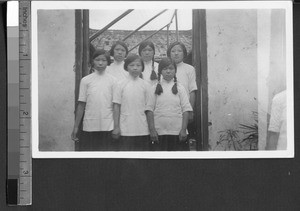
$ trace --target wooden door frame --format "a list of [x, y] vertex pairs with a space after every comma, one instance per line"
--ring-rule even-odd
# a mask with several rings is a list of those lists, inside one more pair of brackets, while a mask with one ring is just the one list
[[193, 20], [192, 35], [193, 43], [192, 41], [193, 49], [192, 53], [193, 57], [193, 64], [195, 68], [196, 72], [196, 81], [198, 89], [196, 93], [195, 112], [195, 118], [196, 130], [197, 138], [196, 136], [197, 144], [197, 151], [205, 151], [209, 150], [208, 114], [208, 93], [207, 58], [207, 52], [206, 19], [206, 9], [194, 9], [193, 12]]

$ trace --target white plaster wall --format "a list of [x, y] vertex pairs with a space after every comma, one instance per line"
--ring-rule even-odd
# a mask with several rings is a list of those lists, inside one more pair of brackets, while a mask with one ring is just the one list
[[228, 129], [239, 130], [239, 123], [248, 124], [253, 123], [252, 112], [257, 110], [257, 19], [257, 14], [256, 10], [207, 10], [207, 29], [208, 63], [208, 77], [209, 119], [211, 126], [209, 126], [209, 146], [214, 149], [217, 141], [219, 140], [220, 132]]
[[285, 26], [286, 28], [285, 21], [285, 11], [282, 9], [278, 9], [276, 10], [272, 10], [271, 15], [271, 30], [270, 53], [270, 73], [267, 79], [267, 84], [269, 88], [269, 95], [270, 101], [274, 96], [274, 95], [286, 89], [286, 70], [287, 72], [286, 65], [286, 33]]
[[[222, 149], [214, 148], [220, 136], [220, 131], [231, 129], [243, 131], [239, 127], [239, 123], [251, 125], [255, 123], [252, 112], [258, 112], [259, 141], [258, 146], [260, 150], [264, 149], [266, 140], [268, 120], [268, 115], [270, 112], [271, 101], [274, 95], [285, 89], [286, 83], [286, 74], [285, 47], [286, 43], [285, 34], [285, 15], [284, 10], [264, 10], [207, 10], [207, 34], [208, 56], [208, 85], [209, 107], [209, 122], [211, 122], [211, 126], [209, 126], [209, 143], [212, 149]], [[245, 137], [243, 133], [239, 133], [240, 139]]]
[[74, 121], [74, 98], [75, 74], [73, 71], [73, 67], [75, 56], [75, 15], [74, 10], [38, 10], [38, 70], [39, 104], [39, 149], [43, 151], [57, 151], [74, 150], [74, 146], [70, 136]]

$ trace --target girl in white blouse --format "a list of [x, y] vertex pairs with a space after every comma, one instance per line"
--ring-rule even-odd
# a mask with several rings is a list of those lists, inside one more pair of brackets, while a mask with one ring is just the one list
[[[74, 141], [79, 141], [79, 151], [96, 151], [111, 150], [111, 132], [113, 128], [113, 104], [112, 106], [113, 89], [116, 83], [116, 79], [112, 76], [106, 73], [106, 68], [110, 63], [110, 56], [105, 50], [96, 50], [91, 57], [93, 72], [81, 79], [78, 102], [73, 131], [71, 136]], [[83, 119], [83, 131], [79, 136], [79, 126], [82, 119]]]
[[109, 66], [107, 68], [107, 72], [113, 76], [118, 80], [120, 80], [124, 79], [128, 76], [128, 72], [124, 70], [124, 61], [128, 53], [128, 48], [125, 42], [121, 41], [115, 41], [117, 42], [113, 44], [110, 50], [110, 55], [114, 58], [114, 62]]
[[114, 92], [113, 102], [114, 104], [114, 129], [112, 133], [113, 138], [118, 140], [121, 135], [119, 142], [119, 150], [124, 151], [144, 151], [149, 150], [149, 133], [145, 111], [145, 109], [149, 87], [150, 85], [144, 80], [140, 78], [140, 76], [144, 69], [144, 64], [141, 58], [137, 55], [130, 55], [125, 59], [124, 68], [130, 74], [127, 78], [119, 82]]
[[144, 63], [143, 79], [150, 83], [151, 85], [156, 84], [157, 80], [158, 64], [159, 63], [154, 62], [155, 48], [155, 47], [152, 41], [146, 40], [147, 41], [143, 41], [139, 46], [138, 52], [142, 59]]
[[[195, 103], [197, 87], [196, 80], [196, 72], [194, 67], [186, 63], [184, 63], [184, 60], [187, 56], [187, 50], [184, 44], [181, 42], [176, 41], [176, 42], [171, 43], [167, 50], [167, 56], [171, 58], [176, 64], [177, 69], [177, 73], [176, 73], [178, 81], [179, 82], [183, 85], [188, 95], [190, 103], [193, 109], [195, 108]], [[189, 123], [188, 125], [189, 139], [195, 139], [196, 137], [196, 129], [194, 119], [194, 114], [193, 112], [189, 112]]]
[[158, 143], [159, 147], [159, 150], [166, 151], [183, 151], [188, 149], [188, 146], [186, 142], [187, 136], [187, 128], [189, 113], [192, 109], [185, 88], [181, 84], [177, 82], [176, 73], [176, 64], [169, 58], [163, 58], [159, 64], [158, 73], [158, 81], [157, 85], [152, 87], [149, 94], [146, 109], [147, 116], [150, 133], [150, 137], [153, 143]]

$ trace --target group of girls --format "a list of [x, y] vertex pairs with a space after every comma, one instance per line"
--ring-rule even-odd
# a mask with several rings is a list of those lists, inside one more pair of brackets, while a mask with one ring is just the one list
[[[91, 57], [91, 61], [93, 72], [81, 79], [78, 103], [73, 131], [71, 136], [74, 141], [78, 141], [78, 147], [80, 151], [148, 151], [152, 150], [163, 151], [185, 151], [189, 149], [187, 141], [187, 131], [188, 123], [192, 121], [193, 117], [193, 108], [195, 101], [195, 92], [197, 89], [195, 71], [193, 67], [182, 62], [187, 55], [187, 51], [183, 43], [179, 42], [175, 42], [170, 45], [167, 50], [167, 57], [163, 58], [158, 65], [154, 60], [155, 48], [151, 41], [145, 41], [140, 44], [138, 51], [139, 55], [132, 54], [128, 55], [128, 49], [125, 43], [121, 41], [117, 41], [112, 47], [109, 54], [103, 50], [96, 50]], [[79, 133], [80, 122], [83, 118], [83, 128], [81, 133]], [[110, 56], [114, 57], [114, 61], [111, 65]]]

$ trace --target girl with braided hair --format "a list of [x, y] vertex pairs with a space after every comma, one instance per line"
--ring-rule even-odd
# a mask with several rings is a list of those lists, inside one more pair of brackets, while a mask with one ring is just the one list
[[142, 59], [144, 63], [145, 67], [143, 73], [143, 79], [150, 83], [152, 85], [156, 84], [157, 80], [157, 75], [158, 63], [154, 62], [155, 48], [153, 42], [146, 40], [147, 41], [143, 41], [139, 46], [138, 52]]
[[179, 83], [177, 82], [176, 73], [177, 70], [176, 65], [170, 58], [163, 58], [159, 64], [158, 69], [158, 81], [156, 86], [153, 86], [149, 93], [146, 108], [147, 119], [152, 143], [156, 143], [159, 147], [155, 147], [162, 151], [183, 151], [188, 150], [188, 146], [186, 142], [187, 136], [187, 128], [189, 113], [192, 109], [189, 99], [184, 87]]
[[[172, 43], [171, 43], [167, 50], [167, 56], [171, 58], [176, 64], [177, 70], [177, 74], [178, 82], [179, 82], [184, 86], [189, 98], [190, 103], [193, 109], [195, 108], [196, 92], [197, 91], [196, 76], [195, 68], [192, 66], [184, 62], [188, 55], [187, 54], [187, 50], [185, 46], [182, 42], [176, 41]], [[193, 112], [189, 112], [189, 120], [188, 129], [189, 135], [188, 139], [195, 139], [196, 137], [196, 129], [194, 119], [194, 114]]]

